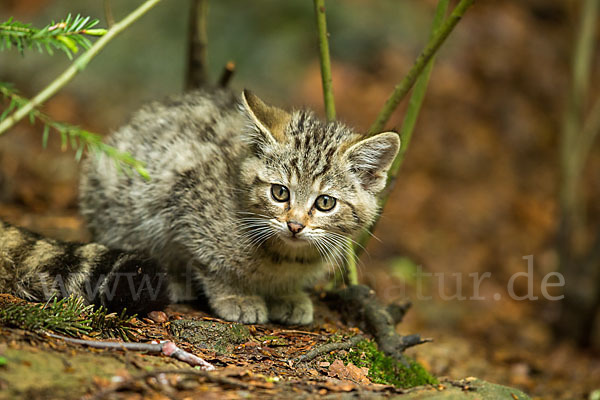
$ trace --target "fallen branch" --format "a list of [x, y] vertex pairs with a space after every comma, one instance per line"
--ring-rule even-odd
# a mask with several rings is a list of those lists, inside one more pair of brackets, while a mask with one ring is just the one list
[[78, 344], [100, 349], [124, 350], [156, 353], [160, 353], [165, 355], [187, 363], [192, 366], [198, 366], [207, 371], [213, 371], [215, 367], [201, 358], [180, 348], [170, 341], [163, 341], [159, 343], [126, 343], [88, 340], [69, 338], [64, 336], [48, 333], [46, 333], [47, 336], [59, 339], [69, 343]]
[[357, 345], [360, 341], [366, 339], [361, 335], [352, 336], [348, 341], [328, 343], [318, 347], [314, 348], [308, 352], [298, 357], [293, 361], [296, 363], [303, 362], [307, 362], [312, 360], [317, 357], [332, 352], [332, 351], [349, 349]]
[[422, 338], [418, 334], [402, 336], [396, 332], [395, 325], [411, 305], [407, 304], [393, 308], [391, 313], [389, 308], [382, 304], [375, 296], [375, 292], [367, 286], [361, 285], [353, 285], [344, 289], [328, 292], [325, 299], [331, 306], [340, 310], [341, 314], [356, 321], [361, 329], [373, 335], [381, 351], [388, 356], [400, 360], [404, 359], [402, 353], [409, 347], [432, 341], [432, 339]]
[[233, 379], [213, 373], [202, 370], [192, 369], [187, 369], [183, 370], [159, 370], [153, 371], [136, 376], [126, 380], [114, 386], [105, 389], [96, 393], [91, 399], [94, 400], [98, 400], [104, 398], [113, 393], [121, 391], [125, 389], [137, 381], [144, 380], [151, 378], [158, 378], [162, 375], [170, 374], [189, 375], [205, 378], [208, 381], [214, 383], [232, 386], [247, 389], [251, 388], [252, 386], [241, 381]]

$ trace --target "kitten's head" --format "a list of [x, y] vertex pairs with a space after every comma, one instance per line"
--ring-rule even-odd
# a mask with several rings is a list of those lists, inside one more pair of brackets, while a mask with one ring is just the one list
[[344, 245], [344, 237], [353, 237], [372, 223], [378, 210], [376, 195], [385, 187], [388, 170], [399, 150], [400, 142], [398, 134], [393, 132], [383, 133], [367, 138], [354, 132], [338, 122], [325, 123], [318, 120], [311, 111], [303, 110], [290, 113], [266, 104], [246, 90], [242, 97], [242, 107], [249, 120], [248, 137], [251, 153], [242, 165], [241, 178], [247, 192], [245, 199], [247, 214], [242, 215], [244, 227], [248, 229], [254, 241], [260, 243], [272, 238], [277, 242], [290, 249], [313, 247], [323, 254], [323, 249]]

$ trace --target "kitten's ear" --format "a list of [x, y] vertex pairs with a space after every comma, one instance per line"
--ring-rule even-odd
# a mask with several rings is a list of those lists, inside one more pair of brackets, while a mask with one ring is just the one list
[[380, 191], [385, 187], [388, 171], [400, 148], [400, 140], [399, 135], [395, 132], [385, 132], [360, 141], [345, 151], [344, 155], [349, 164], [350, 169], [358, 178], [362, 187], [369, 192], [376, 193]]
[[273, 140], [283, 142], [285, 129], [291, 119], [291, 115], [283, 110], [266, 104], [258, 97], [248, 90], [244, 90], [242, 96], [242, 104], [244, 109], [260, 133], [265, 137], [261, 138], [268, 143]]

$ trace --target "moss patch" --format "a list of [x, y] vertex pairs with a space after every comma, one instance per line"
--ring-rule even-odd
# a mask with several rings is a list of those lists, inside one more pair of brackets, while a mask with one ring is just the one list
[[171, 323], [170, 328], [172, 334], [179, 339], [184, 340], [194, 345], [213, 350], [219, 354], [227, 354], [231, 352], [234, 346], [245, 342], [253, 338], [248, 329], [245, 325], [235, 323], [227, 324], [197, 320], [176, 320]]
[[377, 349], [377, 345], [369, 340], [362, 340], [356, 346], [345, 353], [339, 352], [331, 355], [329, 360], [341, 359], [345, 364], [351, 363], [359, 367], [365, 367], [369, 369], [368, 377], [373, 383], [387, 384], [402, 388], [406, 388], [429, 384], [438, 384], [437, 379], [428, 373], [420, 364], [410, 357], [406, 357], [406, 366], [405, 364], [385, 355]]

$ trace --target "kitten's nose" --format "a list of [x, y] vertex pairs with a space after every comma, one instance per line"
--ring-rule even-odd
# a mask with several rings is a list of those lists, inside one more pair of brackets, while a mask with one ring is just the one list
[[288, 221], [287, 224], [289, 230], [294, 234], [296, 234], [300, 232], [304, 227], [305, 226], [296, 221]]

